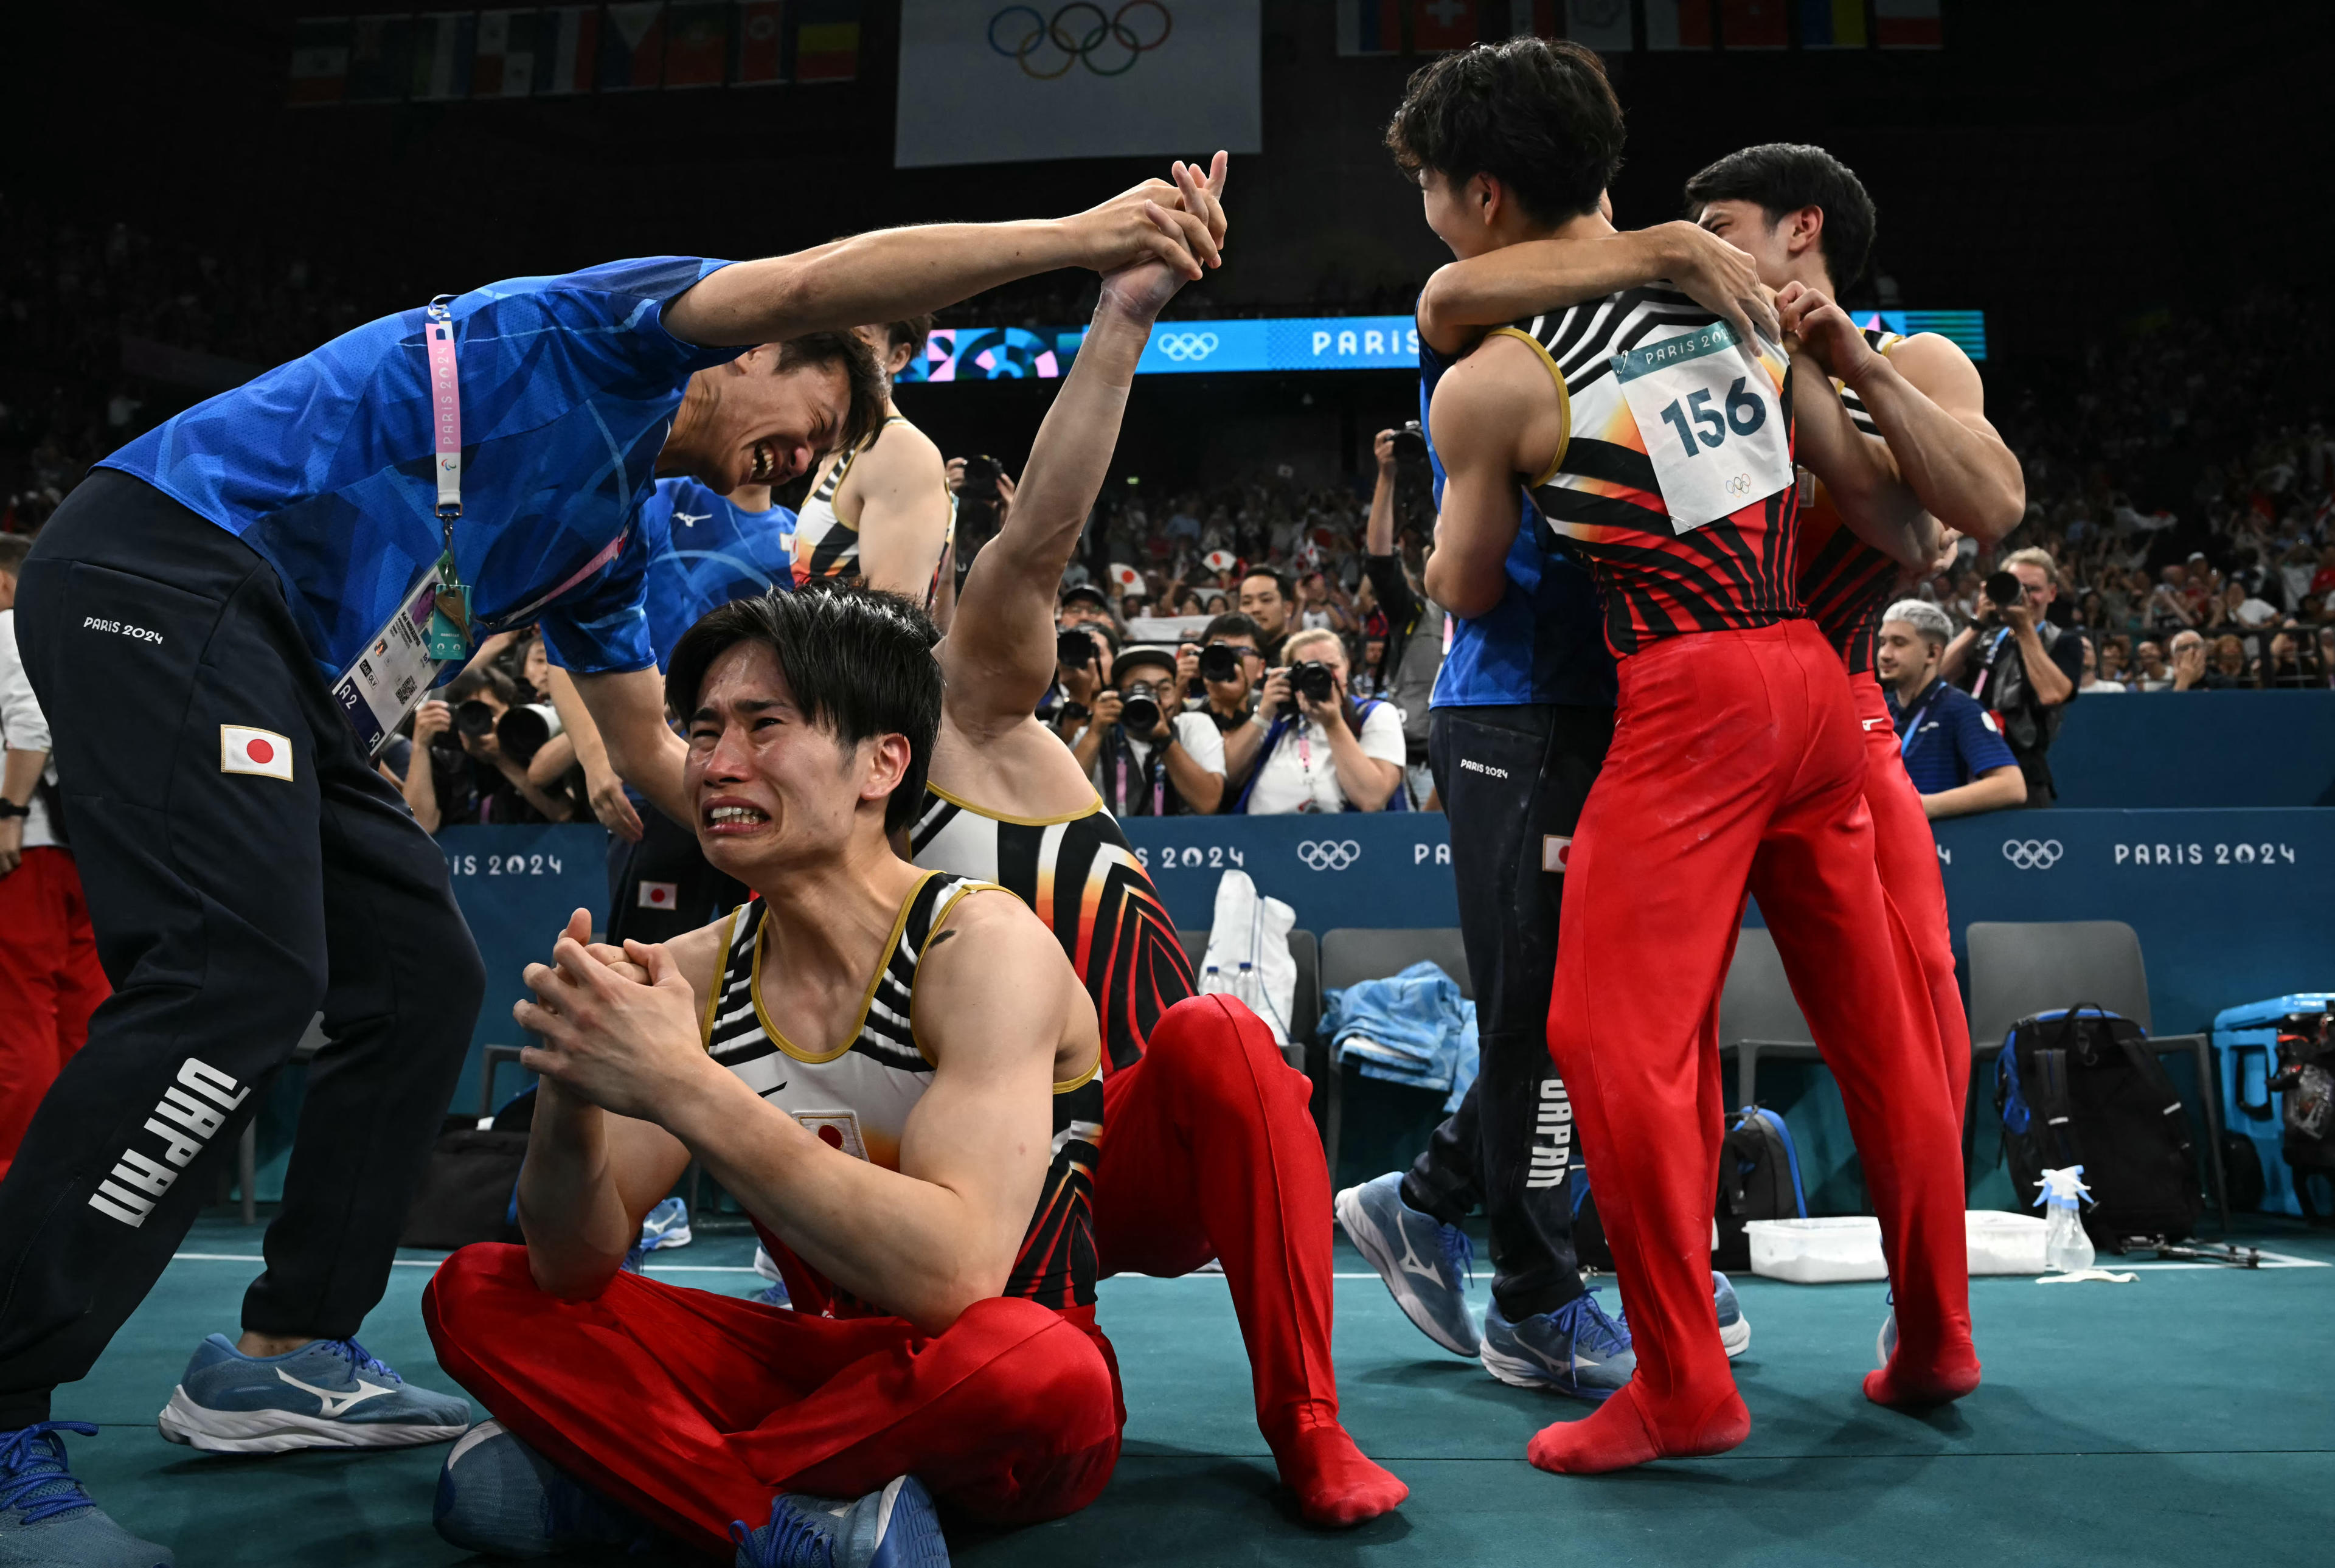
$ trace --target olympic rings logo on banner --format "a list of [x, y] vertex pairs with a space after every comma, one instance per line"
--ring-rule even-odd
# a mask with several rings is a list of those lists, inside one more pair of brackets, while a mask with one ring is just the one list
[[[1041, 81], [1061, 78], [1075, 64], [1082, 64], [1093, 74], [1109, 77], [1128, 73], [1143, 54], [1159, 47], [1172, 33], [1172, 15], [1160, 0], [1129, 0], [1111, 14], [1100, 5], [1080, 0], [1060, 6], [1049, 19], [1029, 5], [1009, 5], [993, 15], [986, 34], [993, 52], [1017, 61], [1025, 74]], [[1000, 27], [1008, 27], [1010, 42], [1000, 37]], [[1131, 21], [1130, 14], [1152, 14]]]
[[1739, 498], [1747, 494], [1751, 488], [1752, 480], [1749, 473], [1739, 473], [1727, 479], [1724, 486], [1727, 494], [1731, 497]]
[[1355, 841], [1302, 841], [1296, 847], [1297, 857], [1310, 868], [1318, 871], [1345, 869], [1359, 861], [1362, 847]]
[[1158, 339], [1158, 349], [1166, 357], [1180, 363], [1205, 360], [1219, 347], [1218, 336], [1212, 333], [1170, 333]]
[[2043, 841], [2006, 840], [2002, 847], [2002, 856], [2019, 870], [2049, 869], [2063, 856], [2063, 847], [2058, 839]]

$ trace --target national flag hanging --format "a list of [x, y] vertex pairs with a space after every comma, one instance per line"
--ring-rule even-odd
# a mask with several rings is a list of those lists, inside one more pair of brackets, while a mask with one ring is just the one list
[[1486, 6], [1487, 37], [1509, 38], [1529, 36], [1550, 39], [1561, 36], [1558, 17], [1561, 8], [1558, 0], [1506, 0], [1506, 24], [1500, 24], [1498, 14], [1502, 7], [1502, 0], [1489, 0]]
[[1807, 49], [1865, 48], [1867, 38], [1864, 0], [1800, 0], [1801, 44]]
[[362, 15], [353, 20], [348, 66], [346, 101], [352, 102], [402, 102], [410, 91], [413, 44], [413, 23], [411, 15]]
[[1402, 50], [1401, 0], [1339, 0], [1337, 17], [1337, 53], [1342, 56], [1352, 56], [1397, 53]]
[[1940, 48], [1943, 46], [1940, 0], [1875, 0], [1874, 20], [1876, 44], [1883, 48]]
[[1720, 37], [1726, 49], [1783, 49], [1789, 46], [1787, 0], [1720, 0]]
[[534, 10], [504, 10], [482, 11], [478, 17], [476, 54], [471, 77], [471, 94], [474, 98], [524, 97], [533, 92], [538, 15]]
[[851, 81], [856, 80], [860, 40], [859, 7], [857, 0], [790, 0], [789, 30], [794, 48], [790, 79], [796, 82]]
[[1715, 43], [1711, 26], [1710, 0], [1645, 0], [1646, 44], [1649, 50], [1666, 51], [1710, 50]]
[[442, 101], [470, 97], [475, 46], [476, 13], [428, 13], [414, 18], [415, 39], [411, 97], [416, 101]]
[[665, 6], [661, 0], [635, 0], [632, 3], [606, 5], [595, 82], [600, 92], [615, 92], [654, 89], [662, 85]]
[[667, 36], [664, 82], [667, 88], [722, 86], [728, 73], [731, 23], [735, 7], [726, 0], [677, 0], [667, 8], [665, 25]]
[[1419, 53], [1439, 53], [1468, 48], [1478, 43], [1478, 6], [1474, 0], [1412, 0], [1412, 47]]
[[598, 5], [566, 5], [543, 10], [538, 23], [538, 60], [535, 92], [539, 95], [561, 95], [592, 92], [601, 20]]
[[350, 63], [352, 24], [348, 18], [314, 18], [296, 21], [289, 73], [288, 103], [293, 106], [312, 106], [338, 103], [344, 100]]
[[1630, 0], [1565, 0], [1565, 37], [1605, 53], [1628, 53], [1633, 48], [1632, 8]]
[[734, 85], [776, 84], [784, 81], [781, 64], [781, 0], [739, 0], [735, 33], [734, 66], [731, 79]]

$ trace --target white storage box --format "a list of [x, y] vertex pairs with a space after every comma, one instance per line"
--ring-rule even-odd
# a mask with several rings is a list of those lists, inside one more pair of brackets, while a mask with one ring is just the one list
[[1974, 1276], [1985, 1274], [2039, 1274], [2044, 1272], [2046, 1220], [2039, 1215], [1997, 1211], [1969, 1211], [1966, 1215], [1969, 1273]]
[[[1753, 1273], [1798, 1283], [1875, 1281], [1887, 1278], [1878, 1220], [1868, 1215], [1747, 1222]], [[2044, 1221], [2039, 1217], [1997, 1211], [1968, 1211], [1965, 1215], [1969, 1272], [1972, 1274], [2040, 1274], [2044, 1270]]]
[[1814, 1283], [1884, 1280], [1887, 1274], [1878, 1219], [1867, 1215], [1749, 1221], [1746, 1225], [1753, 1273], [1797, 1283]]

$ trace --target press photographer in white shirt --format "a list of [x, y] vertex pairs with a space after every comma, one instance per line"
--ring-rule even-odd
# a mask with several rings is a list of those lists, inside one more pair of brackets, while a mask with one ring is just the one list
[[[1235, 809], [1255, 815], [1385, 809], [1401, 785], [1405, 751], [1400, 712], [1384, 701], [1356, 705], [1348, 695], [1348, 654], [1335, 632], [1305, 629], [1291, 634], [1283, 647], [1281, 666], [1273, 671], [1263, 689], [1254, 723], [1264, 731], [1259, 759]], [[1314, 664], [1326, 669], [1332, 682], [1327, 696], [1310, 694], [1304, 689]]]

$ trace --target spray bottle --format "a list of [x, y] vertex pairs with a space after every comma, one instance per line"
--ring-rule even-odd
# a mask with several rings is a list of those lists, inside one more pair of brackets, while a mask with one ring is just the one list
[[2085, 1167], [2081, 1164], [2064, 1169], [2047, 1169], [2042, 1172], [2037, 1205], [2046, 1207], [2045, 1271], [2072, 1273], [2091, 1268], [2096, 1261], [2095, 1250], [2079, 1220], [2079, 1202], [2090, 1195], [2080, 1178]]

